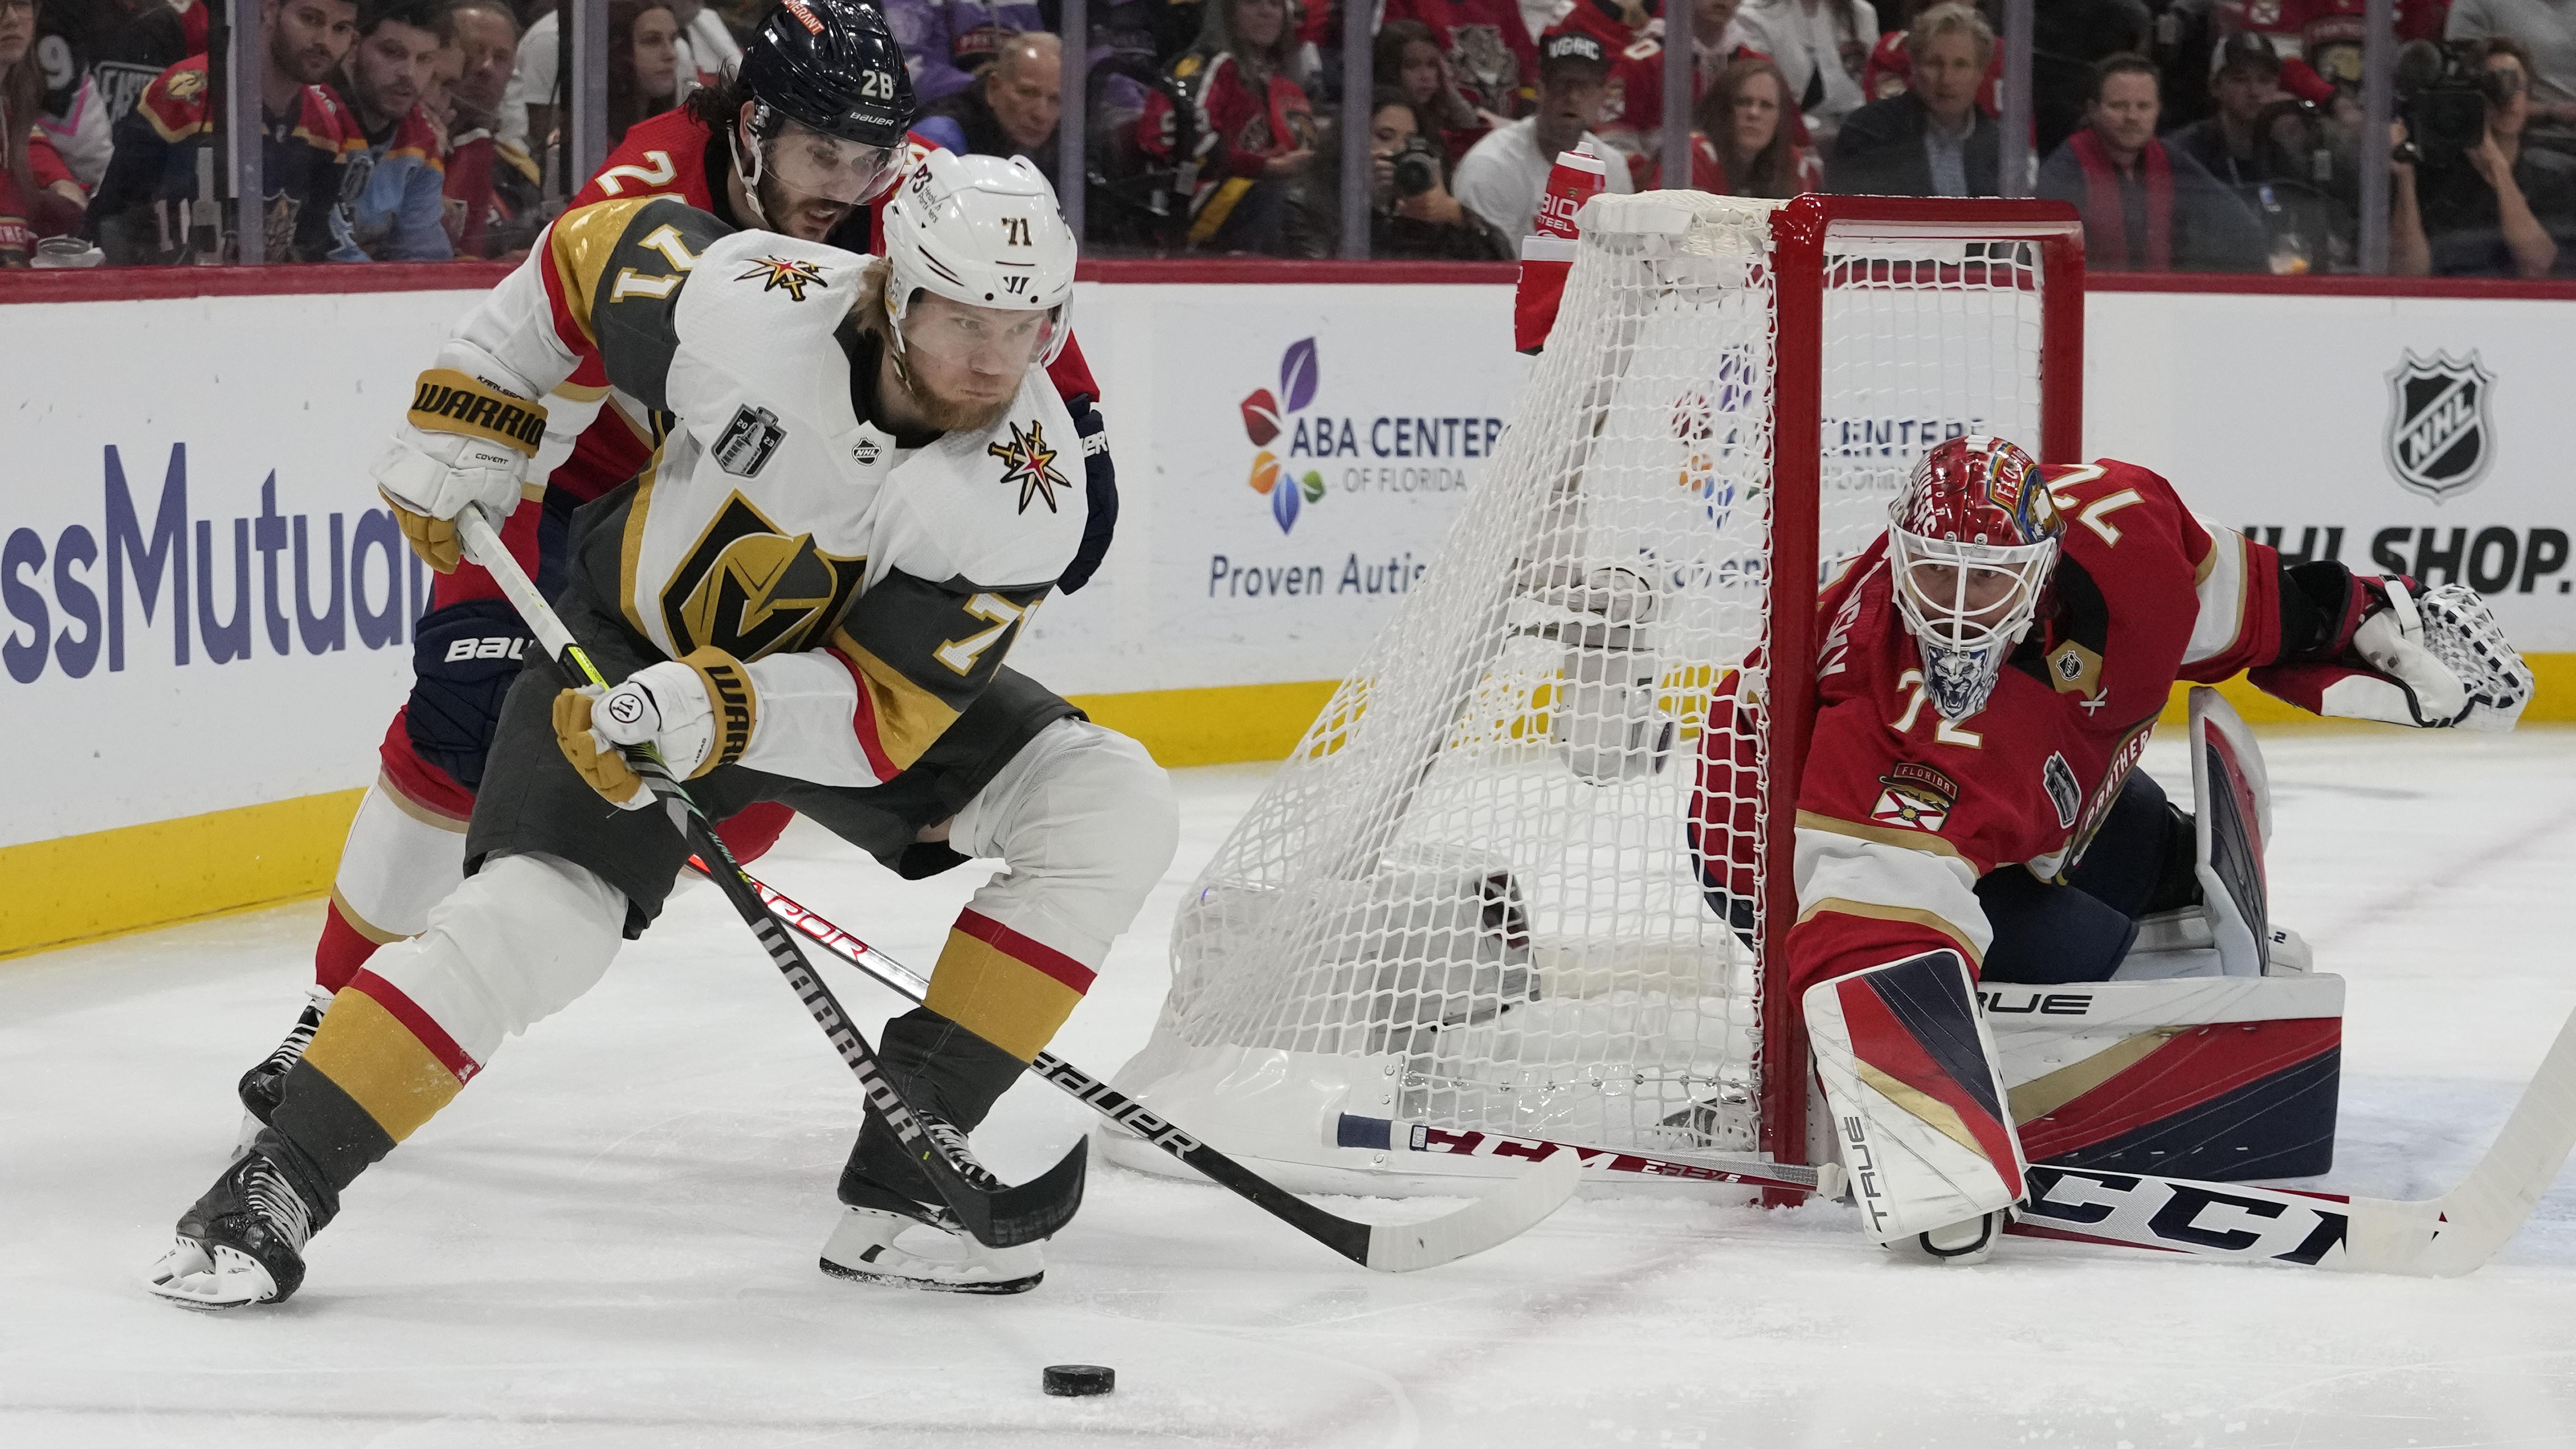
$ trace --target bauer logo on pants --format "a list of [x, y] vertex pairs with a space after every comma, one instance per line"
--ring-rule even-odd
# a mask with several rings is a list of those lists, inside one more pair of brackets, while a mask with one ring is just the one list
[[2438, 501], [2475, 486], [2484, 476], [2495, 450], [2489, 403], [2494, 381], [2474, 350], [2463, 361], [2439, 351], [2429, 360], [2408, 351], [2399, 367], [2387, 375], [2390, 399], [2384, 454], [2393, 474], [2404, 487]]

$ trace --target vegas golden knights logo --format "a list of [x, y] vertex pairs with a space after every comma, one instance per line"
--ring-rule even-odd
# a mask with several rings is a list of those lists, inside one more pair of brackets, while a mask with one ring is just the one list
[[864, 579], [865, 558], [835, 556], [817, 550], [809, 533], [786, 537], [738, 493], [731, 495], [663, 589], [660, 606], [678, 655], [709, 644], [747, 662], [775, 651], [809, 648], [844, 610]]

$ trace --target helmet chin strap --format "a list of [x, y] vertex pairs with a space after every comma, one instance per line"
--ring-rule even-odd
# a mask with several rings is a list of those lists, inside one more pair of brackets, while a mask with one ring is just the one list
[[734, 173], [743, 182], [744, 204], [752, 220], [762, 230], [779, 230], [766, 215], [758, 196], [758, 187], [764, 173], [764, 156], [758, 143], [753, 143], [751, 163], [744, 162], [740, 141], [742, 122], [738, 115], [727, 134], [729, 152], [734, 165]]

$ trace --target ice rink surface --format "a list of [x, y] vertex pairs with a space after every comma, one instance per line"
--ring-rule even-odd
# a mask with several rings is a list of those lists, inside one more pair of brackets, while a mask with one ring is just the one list
[[[2576, 1180], [2561, 1184], [2495, 1264], [2462, 1281], [2414, 1281], [2184, 1261], [2012, 1239], [1981, 1269], [1918, 1267], [1864, 1245], [1838, 1206], [1774, 1213], [1697, 1198], [1579, 1200], [1496, 1252], [1408, 1277], [1367, 1274], [1214, 1188], [1096, 1167], [1085, 1212], [1051, 1247], [1046, 1283], [1021, 1298], [961, 1298], [847, 1284], [814, 1268], [859, 1102], [852, 1082], [719, 897], [700, 887], [622, 956], [600, 988], [504, 1051], [458, 1101], [352, 1189], [291, 1304], [207, 1317], [170, 1309], [136, 1286], [176, 1216], [222, 1167], [238, 1116], [229, 1084], [283, 1033], [305, 982], [319, 907], [310, 903], [0, 964], [0, 1445], [752, 1445], [1805, 1446], [2531, 1446], [2576, 1444]], [[2350, 986], [2337, 1188], [2395, 1198], [2439, 1193], [2475, 1160], [2576, 1000], [2566, 909], [2576, 889], [2576, 734], [2536, 729], [2507, 739], [2386, 732], [2273, 736], [2275, 909]], [[1262, 785], [1262, 768], [1184, 771], [1181, 858], [1056, 1049], [1103, 1073], [1142, 1044], [1165, 986], [1164, 938], [1176, 897]], [[909, 886], [802, 823], [760, 869], [784, 889], [925, 970], [979, 869]], [[1032, 1082], [1007, 1096], [977, 1144], [1006, 1177], [1034, 1173], [1085, 1129], [1088, 1113]], [[1108, 1363], [1120, 1386], [1105, 1400], [1043, 1398], [1041, 1365]], [[835, 964], [824, 969], [867, 1028], [897, 1008], [895, 998]], [[2146, 760], [2179, 800], [2188, 786], [2169, 730]], [[1338, 1200], [1353, 1215], [1399, 1218], [1435, 1205]]]

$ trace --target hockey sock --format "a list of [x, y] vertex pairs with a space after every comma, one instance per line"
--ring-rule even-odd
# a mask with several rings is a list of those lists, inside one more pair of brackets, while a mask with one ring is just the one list
[[288, 1073], [271, 1124], [274, 1131], [298, 1148], [334, 1190], [342, 1189], [447, 1104], [479, 1068], [436, 1023], [387, 982], [363, 970], [335, 999], [302, 1059]]
[[1033, 1060], [1068, 1018], [1096, 978], [1092, 967], [970, 908], [962, 910], [937, 963], [925, 1001], [928, 1007], [1024, 1063]]
[[[901, 1093], [925, 1117], [967, 1133], [980, 1124], [1001, 1094], [1024, 1072], [1027, 1063], [925, 1006], [889, 1020], [881, 1038], [877, 1054]], [[845, 1204], [907, 1212], [939, 1198], [910, 1150], [873, 1114], [866, 1119], [840, 1179], [839, 1196]]]

